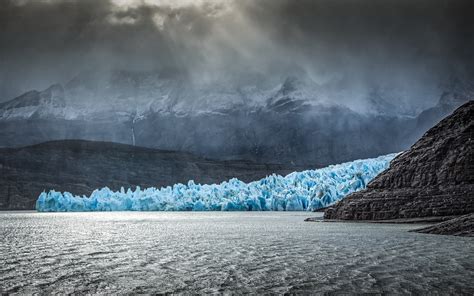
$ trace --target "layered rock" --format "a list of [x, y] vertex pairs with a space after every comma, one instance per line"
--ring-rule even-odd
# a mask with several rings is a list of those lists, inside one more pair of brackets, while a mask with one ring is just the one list
[[474, 151], [473, 147], [474, 135], [474, 101], [470, 101], [460, 107], [451, 115], [444, 119], [428, 131], [407, 151], [396, 157], [391, 163], [390, 167], [369, 183], [367, 189], [350, 195], [326, 211], [324, 217], [328, 219], [359, 220], [378, 220], [438, 216], [461, 215], [474, 212]]
[[452, 219], [433, 225], [419, 229], [414, 230], [411, 232], [415, 232], [431, 234], [450, 235], [474, 237], [474, 213], [464, 215], [457, 218]]

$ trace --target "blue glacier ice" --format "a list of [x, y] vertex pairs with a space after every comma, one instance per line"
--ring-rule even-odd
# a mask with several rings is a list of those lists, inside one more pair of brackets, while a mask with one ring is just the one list
[[391, 154], [372, 159], [358, 160], [314, 170], [309, 170], [301, 172], [294, 172], [284, 177], [274, 174], [257, 181], [245, 183], [235, 178], [218, 184], [203, 185], [195, 184], [192, 180], [185, 184], [177, 184], [159, 189], [153, 187], [145, 189], [138, 187], [134, 190], [121, 188], [121, 191], [113, 191], [106, 187], [94, 190], [89, 197], [75, 196], [68, 192], [61, 193], [53, 190], [41, 193], [36, 203], [36, 209], [41, 212], [74, 211], [295, 211], [314, 210], [325, 207], [334, 203], [351, 193], [365, 188], [367, 183], [387, 167], [396, 154]]

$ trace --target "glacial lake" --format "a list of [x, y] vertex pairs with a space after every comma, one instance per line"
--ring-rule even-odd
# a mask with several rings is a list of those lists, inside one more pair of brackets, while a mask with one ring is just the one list
[[333, 223], [303, 222], [304, 218], [316, 214], [299, 212], [111, 212], [75, 213], [0, 212], [0, 292], [24, 294], [37, 293], [206, 293], [323, 293], [469, 294], [474, 294], [474, 238], [468, 238], [412, 233], [407, 231], [420, 225], [406, 225], [359, 223]]

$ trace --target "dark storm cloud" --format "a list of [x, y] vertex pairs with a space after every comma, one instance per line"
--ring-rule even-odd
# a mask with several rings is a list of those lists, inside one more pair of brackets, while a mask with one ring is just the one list
[[0, 10], [0, 79], [0, 92], [2, 101], [31, 88], [44, 88], [52, 83], [69, 79], [84, 69], [97, 68], [122, 68], [138, 70], [173, 69], [186, 73], [193, 81], [206, 83], [225, 78], [234, 82], [244, 80], [250, 73], [276, 79], [295, 73], [303, 72], [319, 83], [332, 83], [334, 88], [345, 88], [355, 96], [365, 95], [371, 87], [400, 88], [414, 99], [433, 95], [438, 85], [452, 75], [459, 75], [473, 66], [474, 30], [471, 12], [474, 8], [471, 1], [450, 0], [420, 1], [356, 1], [352, 0], [320, 1], [265, 0], [257, 1], [169, 1], [99, 1], [93, 0], [7, 1], [3, 0]]

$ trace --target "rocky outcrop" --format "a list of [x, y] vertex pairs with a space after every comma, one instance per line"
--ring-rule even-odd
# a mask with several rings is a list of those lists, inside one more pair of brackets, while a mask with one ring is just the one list
[[474, 212], [474, 101], [470, 101], [460, 107], [451, 115], [444, 119], [431, 129], [407, 151], [396, 157], [391, 163], [389, 168], [368, 184], [367, 189], [350, 195], [327, 210], [324, 215], [325, 219], [364, 220], [398, 219], [437, 216], [461, 215]]
[[0, 210], [32, 209], [39, 194], [44, 190], [68, 191], [80, 195], [85, 194], [89, 195], [94, 189], [106, 186], [114, 190], [119, 190], [121, 186], [125, 188], [139, 186], [143, 188], [166, 186], [193, 180], [197, 183], [205, 184], [221, 182], [235, 177], [246, 182], [260, 179], [273, 173], [285, 175], [296, 170], [302, 170], [306, 167], [261, 164], [247, 161], [218, 161], [201, 158], [191, 154], [179, 152], [159, 150], [120, 144], [104, 142], [95, 142], [75, 140], [49, 142], [32, 146], [20, 148], [0, 149]]
[[448, 235], [463, 236], [474, 237], [474, 213], [464, 215], [457, 218], [453, 219], [430, 226], [419, 229], [413, 230], [411, 231], [414, 232], [433, 234]]

